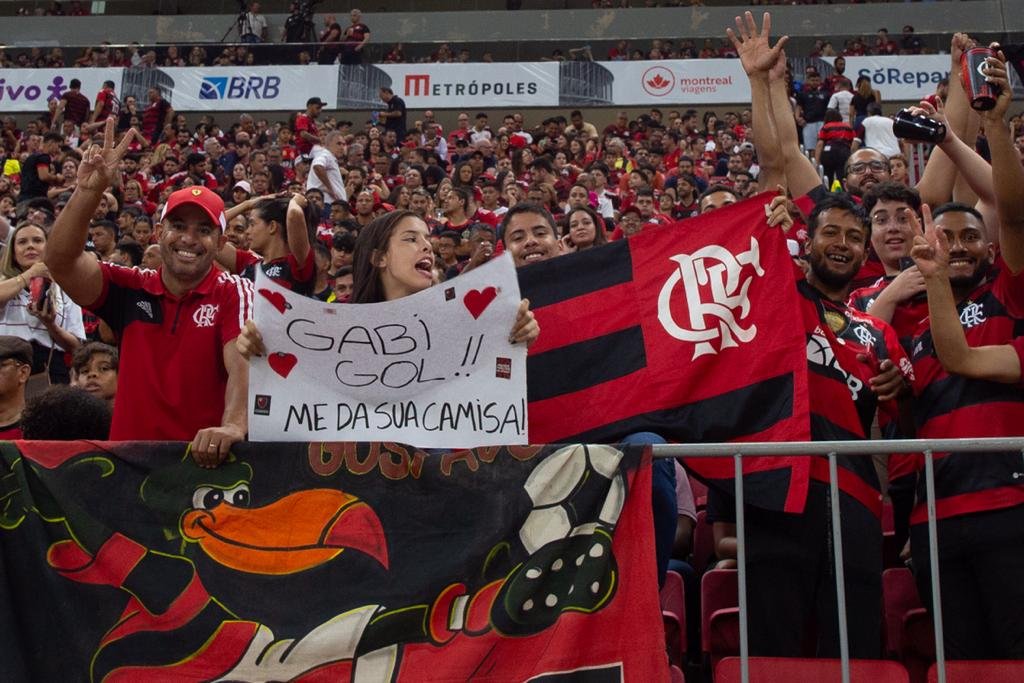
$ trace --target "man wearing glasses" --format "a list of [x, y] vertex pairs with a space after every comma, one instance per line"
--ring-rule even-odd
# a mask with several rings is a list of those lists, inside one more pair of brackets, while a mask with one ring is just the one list
[[873, 187], [879, 183], [890, 180], [890, 163], [887, 157], [877, 150], [865, 147], [853, 152], [847, 160], [845, 188], [848, 193], [861, 199]]

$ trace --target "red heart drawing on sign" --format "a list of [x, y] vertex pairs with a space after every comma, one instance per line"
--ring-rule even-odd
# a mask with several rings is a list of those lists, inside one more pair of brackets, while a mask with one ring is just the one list
[[278, 292], [275, 292], [265, 288], [263, 288], [258, 290], [260, 294], [266, 298], [282, 315], [286, 309], [290, 309], [291, 305], [286, 301], [284, 295]]
[[470, 290], [464, 295], [463, 300], [465, 306], [474, 318], [478, 319], [479, 317], [487, 307], [497, 296], [497, 290], [492, 285], [481, 290]]
[[297, 363], [297, 358], [294, 354], [279, 352], [275, 352], [268, 357], [268, 363], [273, 370], [283, 378], [287, 378], [290, 373]]

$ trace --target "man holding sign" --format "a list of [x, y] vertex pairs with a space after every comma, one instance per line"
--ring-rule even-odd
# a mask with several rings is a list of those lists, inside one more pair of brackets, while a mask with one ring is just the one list
[[158, 271], [144, 271], [98, 262], [95, 256], [84, 251], [88, 224], [136, 132], [132, 130], [114, 147], [114, 119], [107, 119], [103, 146], [92, 145], [79, 167], [77, 187], [53, 229], [45, 257], [52, 276], [78, 304], [92, 309], [121, 336], [121, 372], [110, 438], [114, 440], [192, 440], [192, 455], [204, 466], [214, 466], [226, 457], [232, 445], [246, 437], [245, 399], [249, 368], [232, 343], [251, 310], [251, 283], [212, 268], [216, 251], [224, 242], [224, 201], [205, 187], [188, 187], [172, 194], [165, 205], [160, 243], [163, 265]]

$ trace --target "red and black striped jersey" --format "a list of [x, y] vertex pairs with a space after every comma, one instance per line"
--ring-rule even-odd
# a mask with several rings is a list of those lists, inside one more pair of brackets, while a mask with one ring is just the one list
[[299, 264], [296, 258], [290, 253], [284, 257], [264, 262], [256, 253], [245, 250], [236, 250], [235, 272], [245, 279], [255, 282], [256, 278], [256, 268], [261, 266], [265, 275], [287, 289], [306, 296], [312, 296], [315, 283], [315, 265], [313, 252], [311, 248], [303, 265]]
[[[909, 357], [912, 350], [912, 342], [922, 323], [928, 316], [927, 297], [922, 295], [900, 303], [895, 308], [890, 325], [895, 331], [903, 348]], [[887, 275], [880, 278], [871, 285], [854, 290], [848, 298], [847, 304], [858, 311], [870, 313], [870, 308], [881, 293], [896, 277]]]
[[[908, 383], [913, 377], [913, 369], [891, 326], [876, 318], [829, 299], [802, 278], [798, 282], [807, 343], [808, 385], [812, 439], [816, 441], [868, 439], [875, 412], [880, 409], [894, 415], [897, 409], [893, 401], [880, 404], [868, 381], [878, 374], [882, 360], [891, 360]], [[862, 456], [839, 456], [840, 476], [839, 487], [877, 515], [881, 513], [880, 483], [871, 460]], [[816, 459], [812, 469], [812, 478], [828, 481], [827, 467], [822, 459]]]
[[[946, 372], [936, 355], [930, 328], [924, 323], [915, 338], [912, 356], [916, 378], [913, 385], [915, 396], [914, 415], [919, 438], [961, 438], [1002, 437], [1024, 433], [1024, 395], [1019, 384], [1010, 384], [974, 379]], [[1020, 453], [954, 453], [935, 453], [936, 512], [939, 519], [1024, 504], [1024, 461]], [[1018, 350], [1022, 349], [1020, 338], [1024, 331], [1024, 272], [1012, 275], [999, 258], [991, 276], [956, 308], [969, 346], [1013, 344]], [[924, 478], [919, 476], [917, 505], [911, 517], [911, 523], [926, 522]], [[923, 469], [923, 460], [918, 457], [918, 467]]]

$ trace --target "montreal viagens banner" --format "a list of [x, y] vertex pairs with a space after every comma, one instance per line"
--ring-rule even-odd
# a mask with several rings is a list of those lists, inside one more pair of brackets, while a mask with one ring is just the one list
[[[0, 113], [46, 111], [47, 101], [61, 96], [73, 77], [82, 81], [84, 94], [92, 99], [105, 80], [114, 80], [119, 97], [133, 95], [144, 106], [148, 88], [157, 88], [178, 111], [301, 111], [310, 97], [319, 97], [327, 103], [327, 111], [381, 109], [386, 106], [379, 98], [380, 87], [391, 87], [411, 109], [441, 109], [495, 107], [588, 107], [641, 105], [690, 106], [745, 103], [750, 101], [749, 85], [738, 59], [589, 62], [585, 61], [442, 64], [297, 65], [231, 67], [0, 69]], [[868, 76], [885, 101], [914, 101], [934, 92], [937, 81], [949, 75], [949, 55], [849, 57], [846, 74], [854, 81], [860, 75]]]
[[240, 444], [216, 470], [197, 468], [183, 443], [4, 442], [0, 446], [0, 677], [4, 681], [578, 681], [667, 681], [652, 539], [649, 454], [607, 446], [511, 446], [428, 453], [390, 443]]

